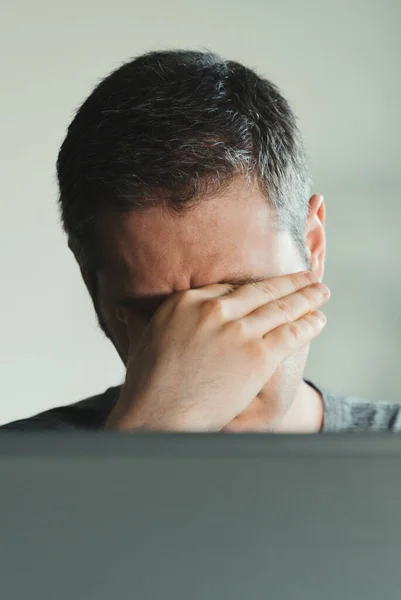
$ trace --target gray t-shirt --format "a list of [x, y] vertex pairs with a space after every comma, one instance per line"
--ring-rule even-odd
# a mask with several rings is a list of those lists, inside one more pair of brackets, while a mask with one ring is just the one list
[[378, 431], [401, 432], [401, 403], [370, 402], [362, 398], [355, 396], [343, 396], [333, 394], [330, 390], [321, 387], [317, 389], [322, 394], [324, 405], [324, 420], [322, 432], [369, 431]]
[[[378, 431], [401, 432], [401, 404], [395, 403], [373, 403], [354, 396], [344, 396], [336, 395], [326, 388], [319, 387], [307, 379], [307, 383], [322, 394], [324, 405], [324, 419], [323, 432], [367, 431]], [[3, 425], [0, 429], [7, 430], [24, 431], [57, 430], [61, 431], [76, 430], [98, 430], [102, 428], [111, 410], [119, 397], [120, 386], [107, 389], [103, 394], [88, 398], [77, 403], [52, 409], [29, 418], [16, 421]]]

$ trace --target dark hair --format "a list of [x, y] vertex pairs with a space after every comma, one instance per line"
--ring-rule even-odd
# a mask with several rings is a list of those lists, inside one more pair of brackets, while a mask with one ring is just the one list
[[70, 244], [81, 264], [92, 265], [96, 263], [96, 251], [93, 236], [96, 215], [101, 211], [118, 211], [145, 210], [151, 206], [162, 205], [173, 211], [183, 211], [221, 191], [237, 177], [244, 177], [260, 189], [274, 210], [276, 228], [288, 228], [305, 259], [304, 236], [308, 207], [310, 181], [302, 142], [294, 114], [276, 86], [237, 62], [224, 60], [212, 52], [173, 50], [148, 53], [124, 64], [101, 81], [78, 110], [70, 125], [58, 156], [57, 167], [62, 221]]

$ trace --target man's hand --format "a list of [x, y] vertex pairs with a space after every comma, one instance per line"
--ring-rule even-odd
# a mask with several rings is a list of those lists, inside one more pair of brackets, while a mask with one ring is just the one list
[[[215, 284], [174, 294], [156, 312], [144, 333], [140, 349], [128, 357], [126, 378], [119, 400], [108, 418], [106, 429], [140, 430], [218, 431], [227, 425], [249, 405], [270, 378], [280, 363], [313, 339], [322, 331], [325, 323], [324, 315], [315, 310], [329, 298], [329, 290], [310, 272], [302, 272], [243, 286]], [[130, 312], [124, 311], [124, 319], [130, 332]]]

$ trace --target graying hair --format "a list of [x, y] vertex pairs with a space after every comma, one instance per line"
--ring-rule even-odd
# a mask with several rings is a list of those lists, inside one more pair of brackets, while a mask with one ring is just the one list
[[290, 231], [305, 262], [309, 261], [304, 239], [311, 183], [302, 139], [290, 106], [275, 85], [239, 63], [225, 60], [211, 52], [173, 50], [148, 53], [124, 64], [100, 82], [76, 113], [59, 152], [57, 167], [62, 222], [71, 247], [82, 264], [93, 267], [98, 257], [93, 239], [96, 216], [102, 211], [142, 211], [159, 204], [179, 214], [223, 191], [237, 178], [245, 178], [249, 186], [257, 186], [273, 209], [276, 228]]

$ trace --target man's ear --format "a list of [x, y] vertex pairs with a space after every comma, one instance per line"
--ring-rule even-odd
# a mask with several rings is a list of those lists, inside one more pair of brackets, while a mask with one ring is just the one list
[[305, 238], [305, 243], [309, 253], [311, 268], [313, 272], [317, 275], [321, 282], [324, 272], [324, 265], [326, 241], [325, 234], [325, 210], [324, 197], [320, 194], [314, 194], [309, 201], [309, 210], [306, 227]]

